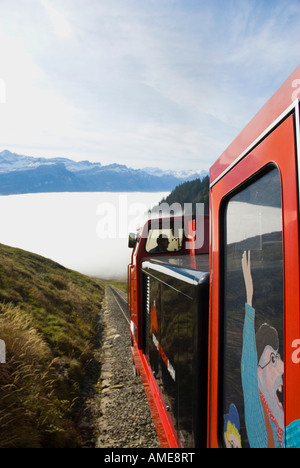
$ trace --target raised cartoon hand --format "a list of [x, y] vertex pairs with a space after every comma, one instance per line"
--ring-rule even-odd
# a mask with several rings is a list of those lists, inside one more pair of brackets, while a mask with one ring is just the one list
[[250, 249], [247, 253], [245, 250], [242, 256], [242, 267], [244, 278], [246, 288], [247, 302], [252, 308], [253, 296], [253, 282], [251, 272], [251, 266]]

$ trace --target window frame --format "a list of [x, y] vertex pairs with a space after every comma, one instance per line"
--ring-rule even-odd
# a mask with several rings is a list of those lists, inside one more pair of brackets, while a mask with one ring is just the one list
[[[167, 250], [164, 252], [151, 252], [155, 247], [149, 250], [147, 249], [147, 245], [149, 241], [151, 233], [156, 231], [161, 234], [163, 235], [167, 235], [165, 231], [169, 231], [171, 234], [171, 232], [173, 228], [172, 227], [168, 228], [164, 227], [155, 227], [149, 229], [147, 237], [145, 241], [145, 252], [149, 255], [155, 255], [153, 256], [160, 255], [168, 255], [177, 254], [183, 250], [184, 240], [185, 240], [184, 235], [184, 227], [180, 228], [181, 232], [181, 237], [178, 237], [180, 246], [181, 247], [177, 250]], [[159, 237], [158, 235], [157, 237], [153, 238], [152, 236], [151, 241], [154, 239], [156, 242]], [[169, 243], [173, 241], [170, 241], [170, 237], [168, 237], [169, 241]], [[173, 240], [177, 238], [173, 236]]]
[[220, 309], [222, 294], [221, 288], [222, 260], [220, 250], [223, 240], [221, 209], [224, 201], [242, 185], [249, 182], [269, 164], [276, 164], [281, 175], [283, 218], [283, 251], [284, 273], [284, 334], [286, 363], [284, 384], [285, 392], [285, 412], [286, 426], [291, 424], [295, 420], [300, 419], [300, 402], [298, 396], [300, 377], [300, 363], [292, 362], [293, 344], [300, 336], [300, 295], [299, 248], [299, 191], [297, 157], [297, 142], [295, 137], [299, 131], [295, 114], [295, 108], [289, 108], [262, 137], [254, 143], [242, 157], [237, 155], [236, 161], [217, 181], [213, 182], [210, 188], [210, 222], [211, 226], [210, 261], [211, 282], [210, 293], [209, 356], [208, 397], [208, 436], [207, 443], [209, 447], [221, 447], [224, 439], [220, 439], [220, 414], [223, 418], [219, 388], [222, 384], [219, 370], [220, 354], [223, 349], [220, 342], [221, 337], [222, 315]]
[[[227, 269], [226, 264], [227, 260], [226, 256], [227, 248], [227, 219], [229, 205], [233, 198], [250, 187], [257, 182], [261, 180], [273, 170], [276, 169], [280, 180], [282, 222], [282, 242], [281, 246], [282, 250], [282, 286], [284, 295], [284, 276], [283, 245], [283, 217], [282, 194], [282, 187], [280, 169], [274, 162], [268, 163], [257, 172], [253, 174], [246, 180], [237, 186], [222, 199], [220, 207], [220, 229], [221, 233], [220, 240], [220, 257], [219, 266], [222, 273], [221, 280], [219, 284], [220, 309], [220, 317], [219, 322], [220, 326], [219, 341], [220, 345], [219, 362], [218, 371], [219, 369], [219, 395], [218, 399], [219, 403], [219, 418], [218, 430], [219, 446], [225, 449], [224, 434], [222, 430], [224, 425], [224, 416], [228, 409], [224, 405], [225, 371], [224, 367], [225, 357], [225, 337], [226, 331], [225, 327], [226, 307], [226, 273]], [[282, 303], [283, 311], [282, 322], [283, 328], [282, 332], [283, 338], [282, 346], [284, 350], [284, 298]]]

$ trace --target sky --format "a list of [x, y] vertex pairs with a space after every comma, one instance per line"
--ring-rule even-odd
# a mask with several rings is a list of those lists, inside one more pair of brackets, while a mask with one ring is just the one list
[[191, 169], [196, 171], [207, 170], [266, 101], [299, 64], [300, 36], [300, 0], [0, 0], [0, 151], [6, 149], [21, 154], [40, 157], [67, 157], [77, 161], [84, 160], [105, 164], [116, 163], [135, 168], [152, 167], [181, 170]]

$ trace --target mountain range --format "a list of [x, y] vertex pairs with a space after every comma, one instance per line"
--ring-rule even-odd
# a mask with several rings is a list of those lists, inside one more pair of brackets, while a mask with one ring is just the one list
[[104, 165], [87, 161], [76, 162], [67, 158], [41, 158], [19, 155], [4, 149], [0, 154], [0, 195], [35, 193], [66, 192], [157, 192], [171, 191], [177, 186], [187, 181], [205, 177], [208, 172], [202, 171], [198, 173], [187, 171], [180, 173], [173, 171], [163, 171], [157, 168], [133, 169], [123, 165], [116, 164]]

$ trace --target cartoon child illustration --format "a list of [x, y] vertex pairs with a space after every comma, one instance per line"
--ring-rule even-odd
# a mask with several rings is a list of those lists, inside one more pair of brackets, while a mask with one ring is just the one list
[[241, 367], [246, 428], [249, 442], [252, 448], [281, 448], [284, 444], [284, 434], [285, 436], [283, 401], [283, 386], [284, 364], [279, 354], [279, 339], [277, 330], [268, 324], [263, 324], [255, 335], [255, 311], [252, 306], [253, 294], [253, 284], [251, 272], [250, 251], [242, 255], [242, 265], [247, 297], [247, 302], [245, 308], [245, 318], [243, 334], [243, 347]]
[[243, 334], [243, 346], [241, 366], [242, 383], [244, 398], [245, 421], [250, 448], [284, 447], [289, 448], [300, 448], [300, 420], [294, 420], [288, 426], [284, 427], [283, 384], [284, 364], [278, 352], [279, 348], [279, 338], [277, 330], [268, 324], [263, 324], [255, 335], [255, 311], [252, 306], [253, 296], [253, 283], [251, 271], [251, 264], [250, 251], [242, 253], [242, 267], [246, 289], [247, 301], [245, 308], [245, 318]]
[[234, 404], [230, 404], [229, 413], [224, 416], [224, 437], [226, 448], [242, 448], [241, 439], [240, 432], [239, 434], [240, 428], [240, 424], [239, 415], [237, 410]]

